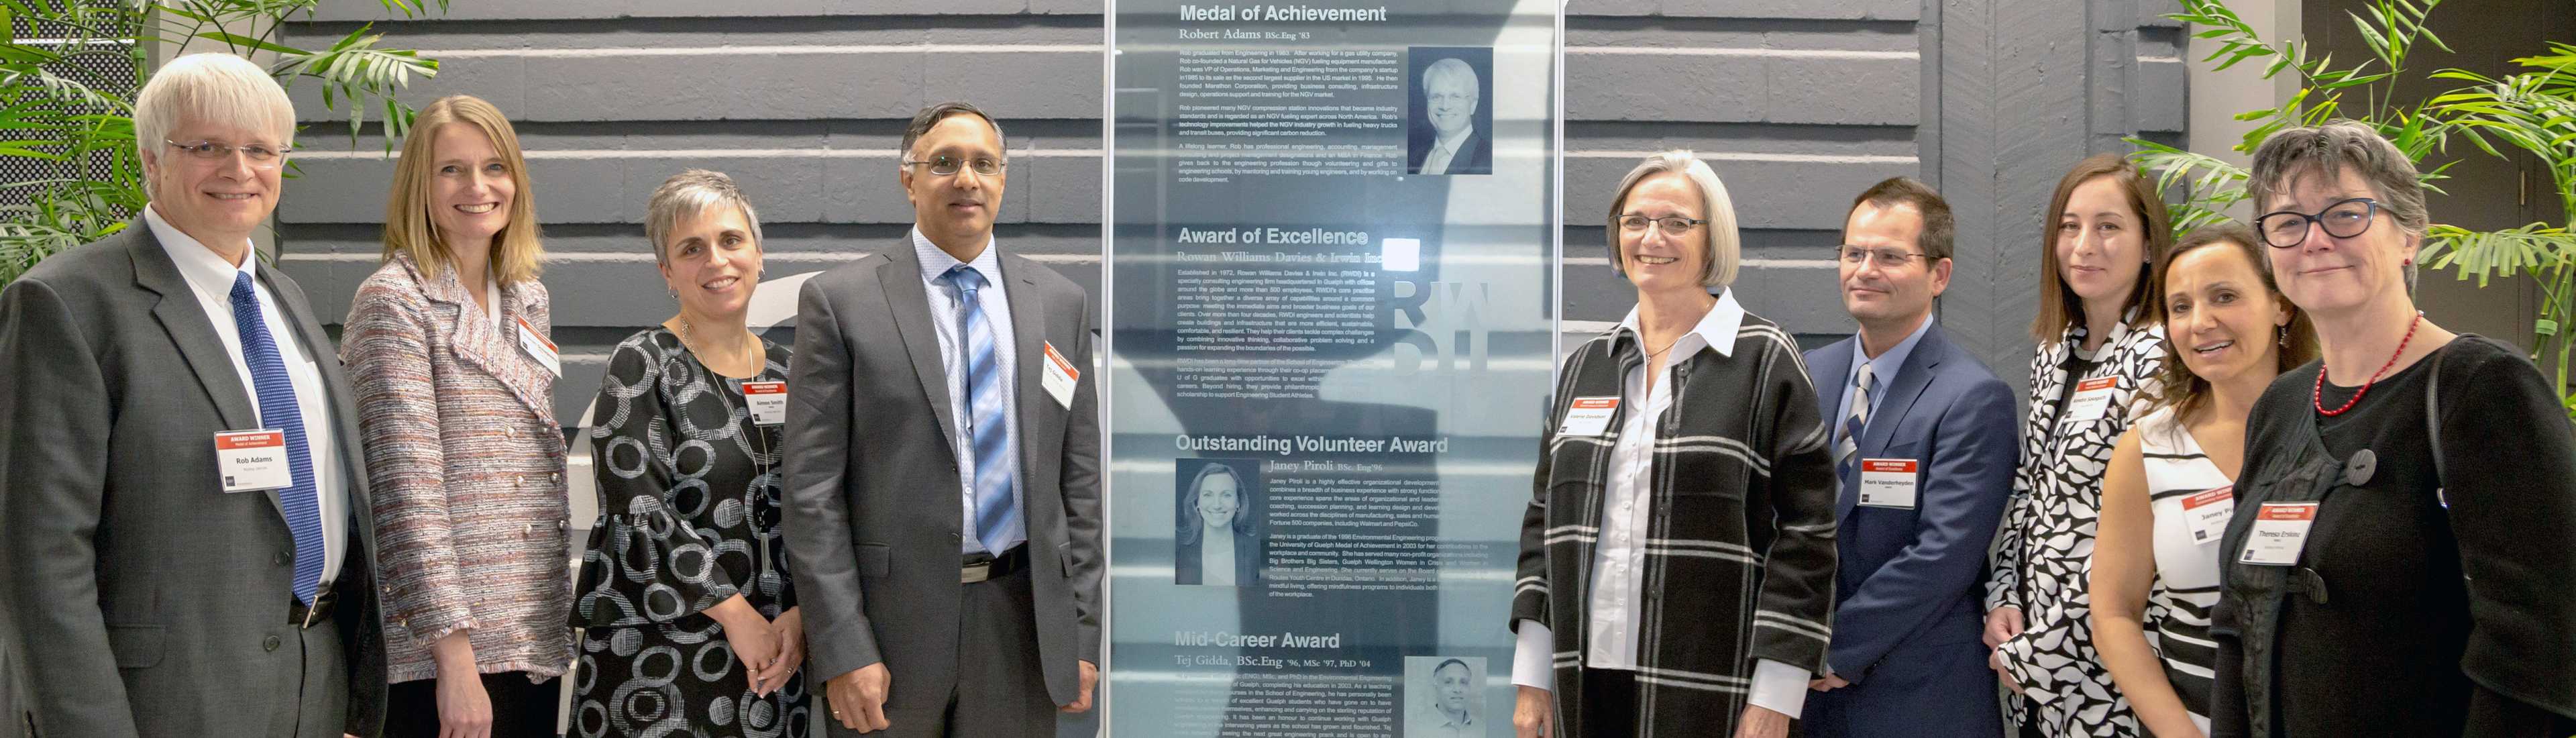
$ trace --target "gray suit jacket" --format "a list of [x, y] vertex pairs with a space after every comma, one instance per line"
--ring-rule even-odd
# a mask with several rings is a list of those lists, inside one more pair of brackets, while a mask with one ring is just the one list
[[[5, 591], [38, 735], [92, 737], [270, 735], [282, 710], [292, 710], [304, 670], [297, 629], [289, 624], [293, 542], [275, 492], [225, 494], [219, 490], [211, 434], [254, 427], [255, 409], [205, 312], [149, 229], [139, 218], [117, 235], [49, 257], [0, 294], [0, 472], [0, 559], [10, 564]], [[374, 542], [353, 397], [330, 344], [293, 280], [272, 268], [257, 270], [325, 381], [349, 499], [348, 543], [336, 582], [336, 614], [349, 681], [348, 732], [371, 737], [381, 726], [386, 682], [372, 553]]]
[[[800, 293], [784, 469], [789, 510], [784, 523], [815, 679], [824, 680], [883, 661], [897, 690], [946, 694], [957, 678], [961, 517], [960, 478], [950, 440], [956, 424], [946, 392], [944, 367], [916, 254], [908, 241], [810, 279]], [[1031, 581], [1040, 663], [1051, 702], [1066, 705], [1078, 696], [1077, 660], [1100, 661], [1101, 636], [1098, 606], [1102, 579], [1099, 432], [1094, 382], [1078, 380], [1069, 410], [1041, 389], [1042, 342], [1050, 343], [1079, 371], [1090, 371], [1093, 327], [1087, 292], [1042, 264], [1005, 252], [1000, 257], [1018, 350], [1016, 405]]]

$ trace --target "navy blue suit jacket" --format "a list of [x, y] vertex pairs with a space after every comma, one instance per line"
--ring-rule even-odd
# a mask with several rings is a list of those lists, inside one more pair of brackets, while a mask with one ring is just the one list
[[[1857, 506], [1858, 474], [1842, 480], [1837, 504], [1839, 571], [1829, 665], [1853, 686], [1817, 695], [1808, 708], [1811, 727], [1841, 727], [1827, 734], [1996, 736], [1995, 675], [1985, 666], [1980, 595], [1988, 551], [2011, 491], [2018, 452], [2014, 392], [1971, 355], [1950, 343], [1937, 323], [1928, 328], [1882, 396], [1858, 444], [1858, 458], [1918, 459], [1917, 506], [1913, 509]], [[1855, 337], [1805, 354], [1822, 413], [1838, 428], [1843, 421], [1837, 414], [1859, 338]]]

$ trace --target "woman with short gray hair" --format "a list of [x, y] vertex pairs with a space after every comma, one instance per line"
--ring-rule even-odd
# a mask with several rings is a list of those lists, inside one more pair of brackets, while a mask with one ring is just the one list
[[2234, 515], [2220, 543], [2223, 589], [2211, 629], [2219, 644], [2211, 726], [2216, 736], [2462, 735], [2565, 736], [2576, 731], [2576, 596], [2566, 585], [2576, 574], [2576, 436], [2555, 391], [2519, 349], [2493, 340], [2451, 333], [2419, 313], [2407, 285], [2429, 223], [2416, 169], [2403, 153], [2367, 125], [2338, 121], [2273, 133], [2256, 151], [2248, 187], [2269, 268], [2284, 295], [2314, 319], [2323, 359], [2282, 374], [2252, 408]]
[[1730, 288], [1741, 258], [1736, 218], [1727, 190], [1709, 167], [1685, 150], [1652, 155], [1626, 175], [1605, 217], [1611, 266], [1636, 288], [1636, 305], [1621, 323], [1577, 348], [1563, 364], [1521, 533], [1518, 579], [1510, 620], [1518, 635], [1513, 680], [1518, 687], [1514, 721], [1519, 736], [1580, 735], [1733, 735], [1739, 738], [1779, 738], [1801, 710], [1809, 680], [1822, 677], [1833, 598], [1837, 483], [1823, 419], [1796, 345], [1778, 326], [1744, 310]]
[[691, 169], [667, 180], [651, 195], [645, 227], [661, 272], [678, 306], [677, 315], [620, 343], [613, 352], [589, 433], [601, 502], [580, 575], [572, 624], [583, 628], [571, 735], [804, 736], [811, 728], [803, 676], [804, 632], [781, 535], [781, 447], [790, 349], [755, 335], [745, 321], [762, 269], [761, 233], [756, 211], [732, 180], [722, 173]]

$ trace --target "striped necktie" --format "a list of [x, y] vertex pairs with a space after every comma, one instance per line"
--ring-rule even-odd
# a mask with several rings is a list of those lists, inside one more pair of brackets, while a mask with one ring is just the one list
[[1857, 440], [1863, 436], [1868, 419], [1870, 400], [1870, 390], [1874, 380], [1873, 364], [1864, 363], [1858, 372], [1850, 404], [1850, 410], [1840, 430], [1836, 451], [1837, 467], [1839, 478], [1850, 479], [1857, 459]]
[[281, 431], [285, 437], [292, 484], [277, 492], [295, 548], [292, 589], [297, 600], [310, 606], [317, 590], [326, 555], [310, 448], [295, 391], [255, 295], [250, 273], [238, 273], [229, 297], [242, 353], [256, 391], [262, 427]]
[[968, 434], [972, 443], [976, 535], [988, 553], [1003, 554], [999, 546], [1020, 528], [1021, 514], [1014, 499], [1013, 481], [1009, 472], [1004, 400], [995, 335], [980, 307], [978, 293], [987, 283], [982, 273], [962, 263], [946, 272], [942, 277], [958, 290], [962, 345], [967, 372], [966, 395]]

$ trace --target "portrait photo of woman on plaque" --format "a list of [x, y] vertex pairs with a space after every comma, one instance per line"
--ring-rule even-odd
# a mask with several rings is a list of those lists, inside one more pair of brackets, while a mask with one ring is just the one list
[[1259, 501], [1258, 461], [1229, 459], [1176, 459], [1175, 479], [1179, 482], [1176, 493], [1175, 583], [1180, 585], [1247, 586], [1258, 583], [1262, 551], [1259, 524]]

